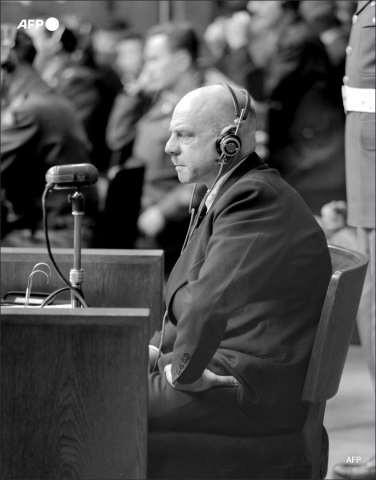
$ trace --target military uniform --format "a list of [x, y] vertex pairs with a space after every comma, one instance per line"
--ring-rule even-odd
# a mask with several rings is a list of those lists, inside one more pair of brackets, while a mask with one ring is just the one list
[[343, 94], [346, 117], [346, 179], [348, 203], [348, 224], [357, 228], [358, 242], [358, 249], [370, 258], [369, 270], [367, 275], [358, 317], [358, 328], [369, 366], [374, 377], [375, 367], [375, 279], [374, 275], [375, 255], [375, 1], [359, 1], [357, 9], [353, 18], [353, 24], [347, 49], [346, 74], [344, 78]]
[[[23, 66], [23, 70], [11, 88], [9, 105], [4, 109], [1, 121], [1, 182], [7, 201], [12, 204], [14, 216], [17, 220], [10, 228], [25, 228], [36, 229], [41, 216], [41, 198], [45, 183], [45, 174], [50, 166], [62, 164], [84, 163], [89, 161], [90, 146], [83, 128], [69, 102], [54, 93], [40, 78], [31, 67]], [[48, 207], [57, 214], [61, 213], [64, 209], [70, 210], [66, 191], [52, 193], [48, 200]], [[54, 215], [53, 218], [56, 222], [58, 217]]]

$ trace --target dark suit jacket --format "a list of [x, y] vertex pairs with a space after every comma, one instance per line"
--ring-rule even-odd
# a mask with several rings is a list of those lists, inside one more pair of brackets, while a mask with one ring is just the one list
[[[331, 272], [331, 262], [324, 234], [300, 196], [282, 179], [277, 171], [261, 164], [256, 154], [252, 154], [232, 174], [222, 187], [211, 208], [172, 271], [167, 287], [166, 300], [170, 320], [163, 352], [169, 352], [160, 359], [159, 368], [162, 373], [165, 365], [172, 362], [172, 380], [184, 384], [196, 381], [206, 368], [218, 374], [232, 374], [239, 380], [238, 399], [241, 408], [251, 416], [269, 425], [292, 429], [301, 429], [308, 408], [300, 400], [309, 359]], [[160, 337], [157, 333], [150, 343], [157, 346]]]

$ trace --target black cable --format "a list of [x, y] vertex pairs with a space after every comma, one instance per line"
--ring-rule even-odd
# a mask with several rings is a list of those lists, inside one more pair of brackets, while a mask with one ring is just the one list
[[58, 274], [61, 279], [71, 291], [75, 297], [79, 300], [83, 307], [88, 308], [87, 304], [82, 296], [75, 287], [73, 287], [70, 283], [64, 276], [61, 272], [56, 263], [52, 255], [48, 234], [47, 222], [46, 203], [46, 199], [48, 195], [50, 190], [52, 189], [54, 184], [50, 182], [46, 184], [46, 186], [42, 198], [43, 220], [44, 231], [45, 235], [46, 243], [48, 254], [57, 274]]
[[70, 290], [69, 287], [63, 287], [53, 292], [47, 297], [45, 298], [40, 306], [40, 308], [41, 308], [47, 305], [49, 301], [55, 297], [59, 294], [65, 291]]
[[188, 242], [189, 236], [195, 215], [196, 211], [195, 208], [191, 208], [190, 211], [190, 215], [191, 215], [188, 229], [186, 235], [183, 245], [180, 255], [182, 254]]

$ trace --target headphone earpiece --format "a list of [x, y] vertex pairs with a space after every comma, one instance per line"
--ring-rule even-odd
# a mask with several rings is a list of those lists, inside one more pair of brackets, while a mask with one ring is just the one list
[[224, 154], [227, 157], [232, 157], [238, 154], [241, 148], [242, 143], [239, 136], [232, 133], [225, 133], [217, 138], [216, 143], [216, 147], [217, 151], [220, 155]]
[[[226, 127], [227, 131], [221, 135], [216, 140], [216, 149], [219, 154], [228, 158], [236, 156], [240, 152], [242, 144], [240, 137], [237, 134], [239, 129], [243, 124], [249, 113], [251, 100], [247, 90], [241, 90], [246, 97], [246, 106], [241, 110], [235, 94], [231, 86], [227, 84], [219, 84], [225, 87], [231, 96], [234, 106], [236, 118], [235, 119], [236, 126], [234, 128]], [[236, 130], [231, 132], [229, 130]]]

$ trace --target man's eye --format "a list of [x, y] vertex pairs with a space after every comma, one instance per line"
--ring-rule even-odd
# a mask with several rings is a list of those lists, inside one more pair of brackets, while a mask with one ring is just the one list
[[178, 133], [177, 136], [182, 139], [185, 140], [186, 140], [192, 137], [193, 136], [187, 133]]

